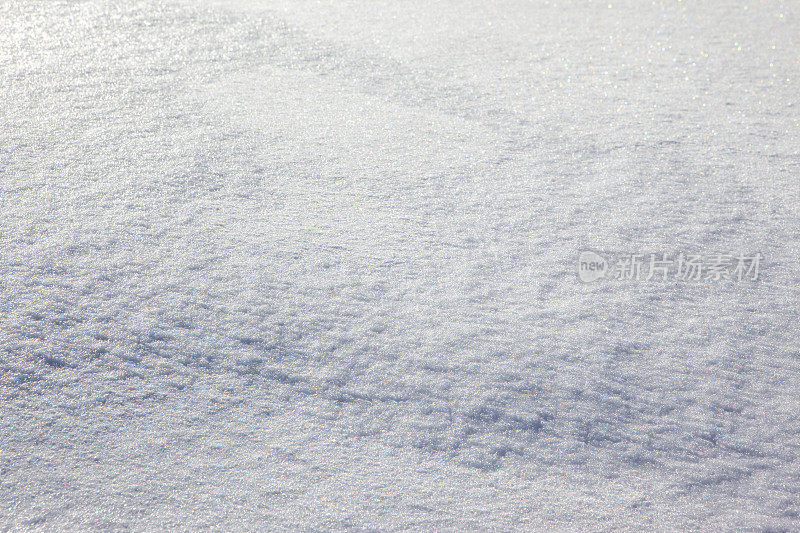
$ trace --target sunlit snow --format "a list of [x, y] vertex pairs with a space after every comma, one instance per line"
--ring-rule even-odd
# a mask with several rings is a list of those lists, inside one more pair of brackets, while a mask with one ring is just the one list
[[[450, 530], [796, 530], [800, 523], [800, 4], [788, 1], [418, 1], [10, 0], [0, 7], [0, 529]], [[578, 257], [586, 249], [601, 254], [762, 254], [758, 280], [578, 279]]]

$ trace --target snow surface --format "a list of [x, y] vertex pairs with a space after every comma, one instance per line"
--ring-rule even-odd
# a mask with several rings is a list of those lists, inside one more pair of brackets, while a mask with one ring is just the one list
[[[794, 1], [426, 1], [6, 0], [0, 8], [0, 529], [515, 529], [800, 530], [800, 4]], [[757, 282], [602, 281], [584, 285], [576, 278], [576, 259], [583, 249], [636, 253], [687, 251], [764, 253], [763, 278]]]

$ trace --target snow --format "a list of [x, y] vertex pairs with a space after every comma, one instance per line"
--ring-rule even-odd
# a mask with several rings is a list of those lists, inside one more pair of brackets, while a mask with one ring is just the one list
[[[798, 4], [779, 1], [440, 1], [13, 1], [0, 5], [0, 529], [243, 529], [800, 530], [800, 25]], [[613, 253], [762, 253], [764, 270], [758, 281], [580, 281], [575, 270], [583, 250]]]

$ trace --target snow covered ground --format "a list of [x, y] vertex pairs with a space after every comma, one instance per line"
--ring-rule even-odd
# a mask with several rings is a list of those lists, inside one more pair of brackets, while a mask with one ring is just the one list
[[[240, 1], [0, 0], [0, 529], [225, 529], [800, 530], [800, 5], [795, 1], [502, 0]], [[578, 280], [577, 260], [583, 249], [612, 254], [763, 254], [759, 280]]]

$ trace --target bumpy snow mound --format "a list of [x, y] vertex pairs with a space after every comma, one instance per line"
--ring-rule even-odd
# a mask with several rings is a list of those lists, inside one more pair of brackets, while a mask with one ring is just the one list
[[[799, 9], [782, 2], [501, 2], [104, 2], [14, 2], [0, 4], [0, 392], [0, 528], [513, 528], [792, 529], [800, 518], [800, 158]], [[582, 249], [632, 253], [758, 253], [765, 257], [760, 281], [578, 281], [575, 263]]]

